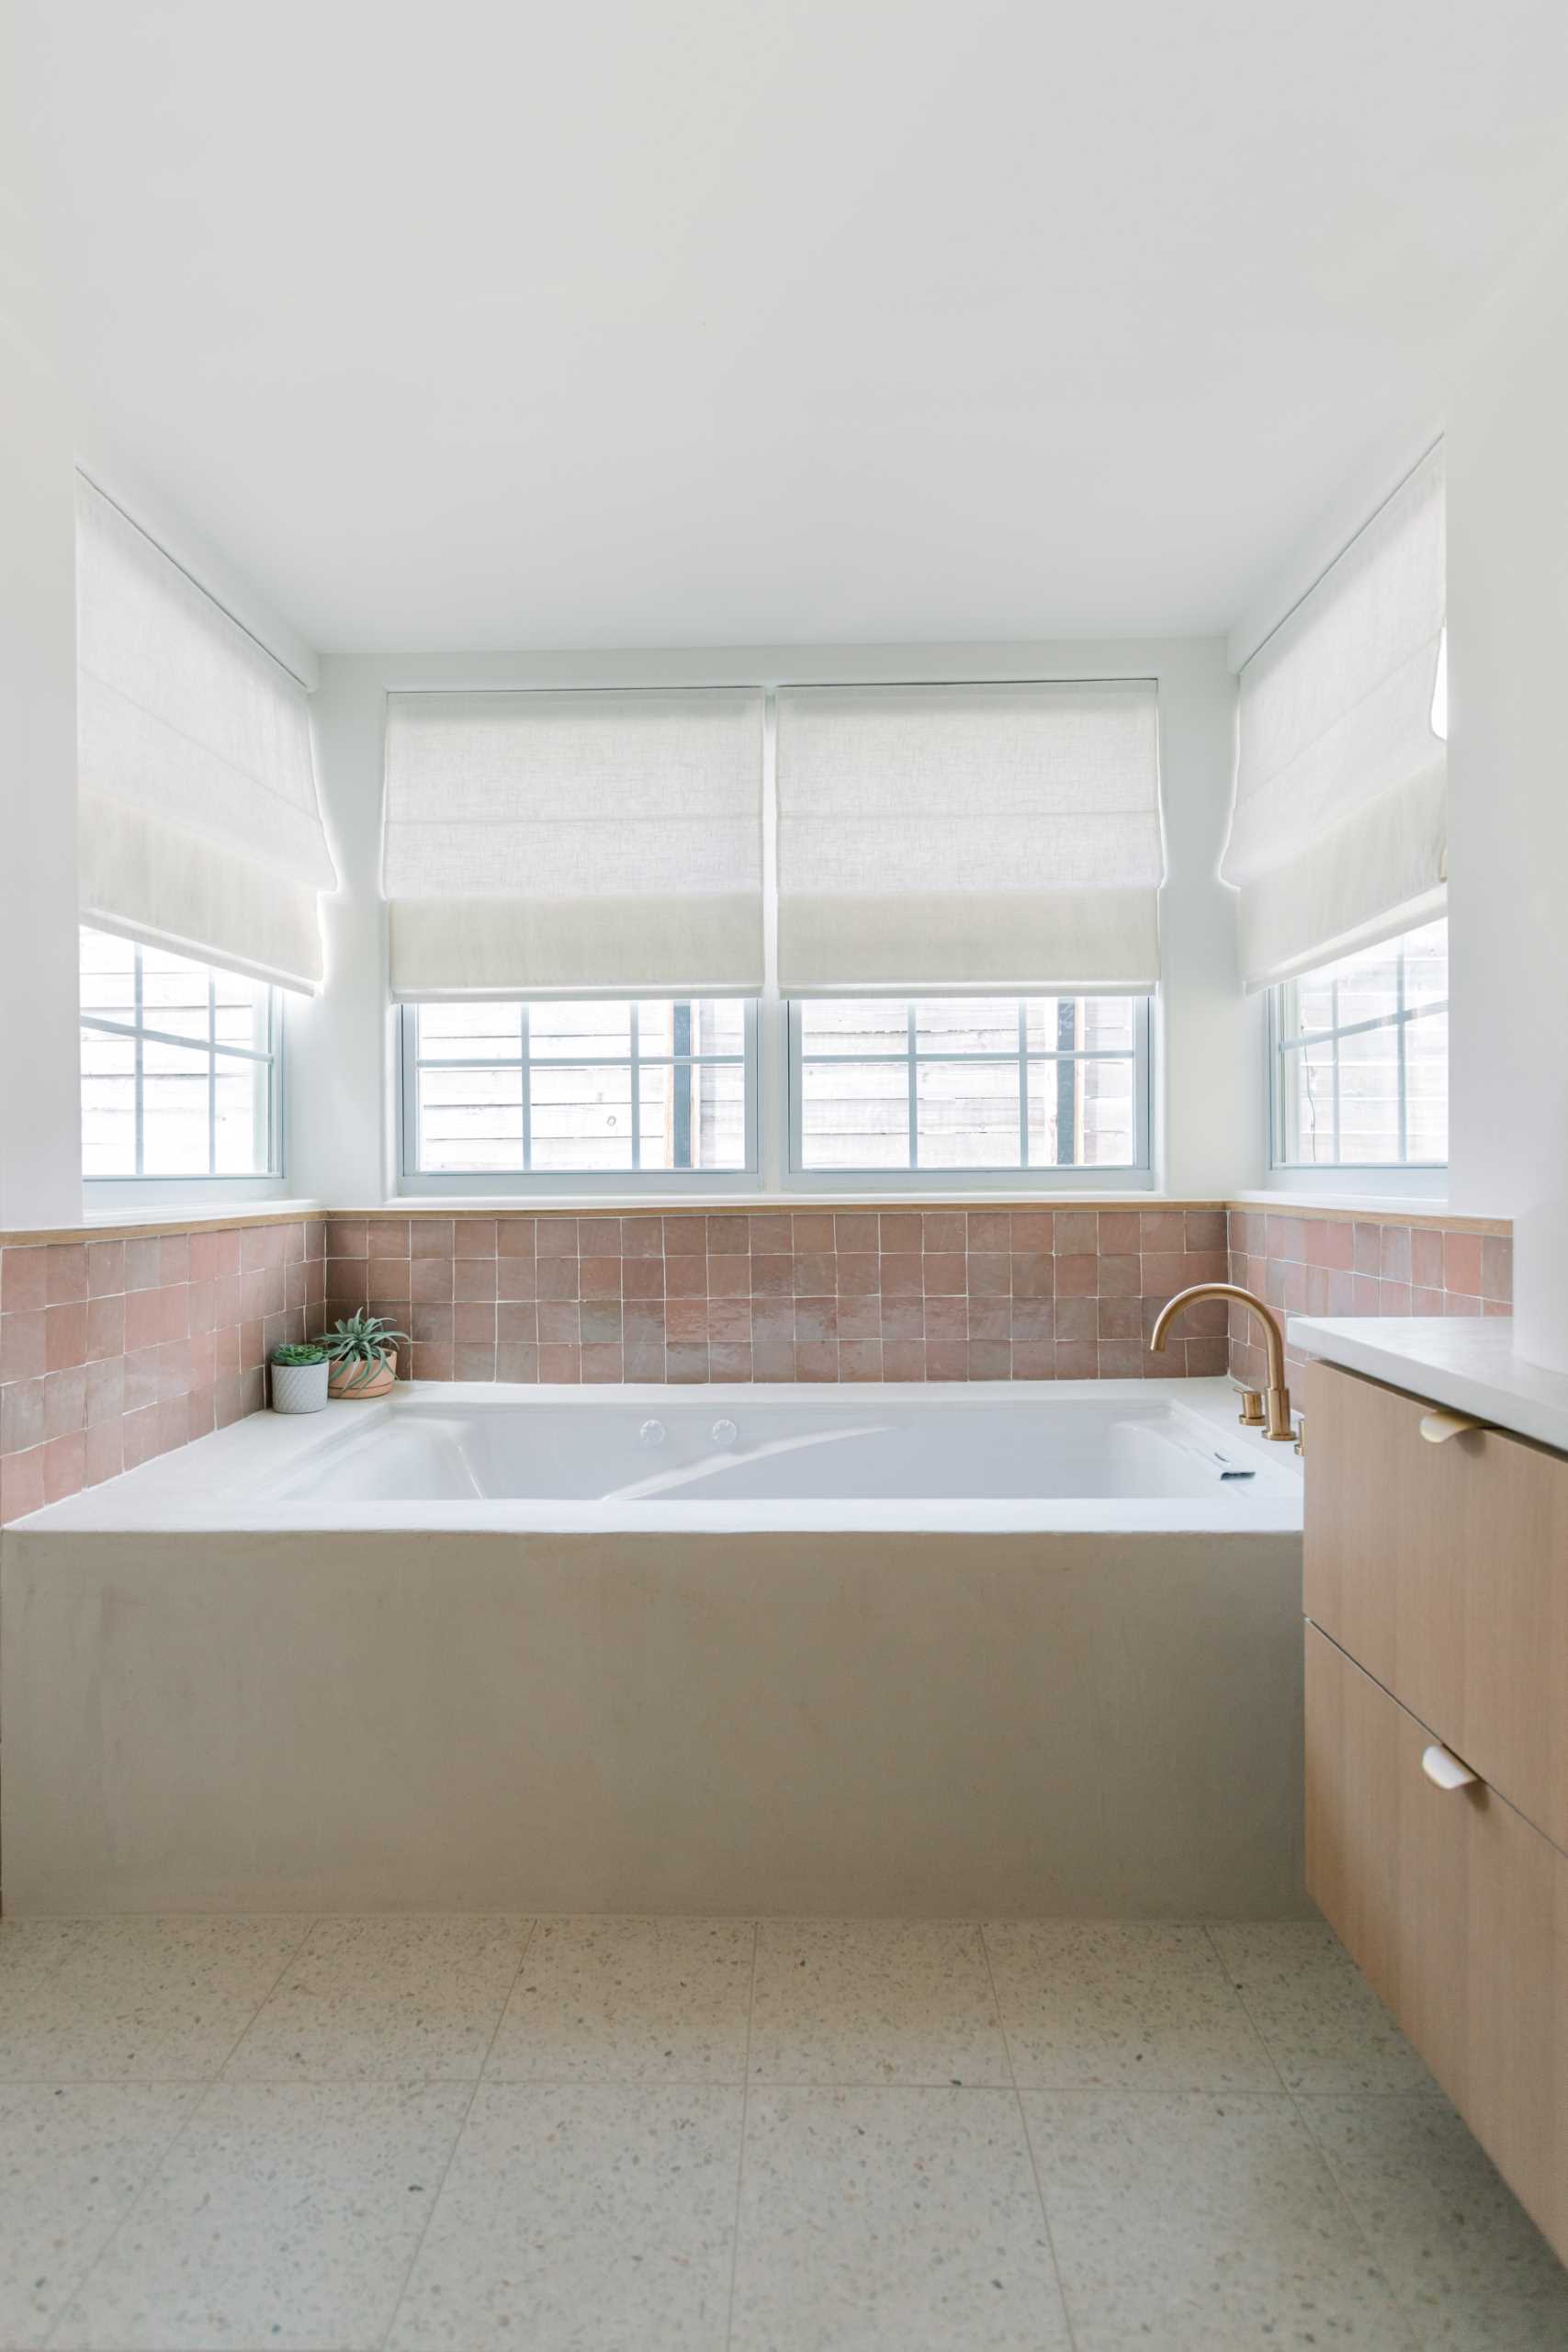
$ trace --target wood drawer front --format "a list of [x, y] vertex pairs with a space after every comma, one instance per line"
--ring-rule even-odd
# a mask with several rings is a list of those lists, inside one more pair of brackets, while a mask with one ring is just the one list
[[1559, 2253], [1568, 2256], [1568, 1860], [1483, 1782], [1459, 1792], [1436, 1788], [1421, 1768], [1431, 1734], [1310, 1624], [1306, 1663], [1307, 1884], [1311, 1894]]
[[1430, 1406], [1349, 1373], [1314, 1363], [1308, 1380], [1304, 1595], [1306, 1614], [1557, 1844], [1568, 1844], [1568, 1459], [1490, 1429], [1428, 1443], [1420, 1433]]

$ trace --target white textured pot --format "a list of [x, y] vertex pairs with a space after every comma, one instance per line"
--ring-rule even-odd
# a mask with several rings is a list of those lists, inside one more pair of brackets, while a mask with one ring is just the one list
[[270, 1364], [271, 1408], [281, 1413], [310, 1413], [324, 1409], [328, 1401], [329, 1363], [324, 1359], [320, 1363], [301, 1365]]

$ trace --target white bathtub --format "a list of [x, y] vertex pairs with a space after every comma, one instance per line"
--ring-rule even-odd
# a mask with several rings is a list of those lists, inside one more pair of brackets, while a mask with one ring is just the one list
[[1301, 1479], [1293, 1454], [1241, 1429], [1225, 1383], [1017, 1386], [547, 1390], [432, 1386], [301, 1419], [262, 1415], [5, 1530], [0, 1539], [0, 1858], [11, 1912], [176, 1909], [811, 1912], [1270, 1917], [1301, 1914]]
[[1302, 1485], [1296, 1456], [1238, 1425], [1235, 1392], [1213, 1382], [891, 1385], [518, 1388], [479, 1385], [412, 1385], [379, 1403], [341, 1403], [314, 1417], [259, 1416], [24, 1522], [29, 1528], [492, 1528], [729, 1532], [766, 1529], [994, 1530], [1300, 1528]]

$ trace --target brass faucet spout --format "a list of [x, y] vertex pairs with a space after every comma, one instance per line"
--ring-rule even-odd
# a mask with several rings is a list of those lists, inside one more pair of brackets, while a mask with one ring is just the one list
[[1218, 1282], [1195, 1284], [1169, 1298], [1155, 1322], [1150, 1338], [1151, 1351], [1164, 1351], [1170, 1325], [1182, 1309], [1203, 1299], [1217, 1298], [1237, 1303], [1256, 1316], [1262, 1327], [1268, 1384], [1261, 1415], [1251, 1409], [1251, 1398], [1245, 1399], [1241, 1419], [1249, 1422], [1262, 1421], [1265, 1435], [1271, 1440], [1294, 1442], [1296, 1433], [1291, 1420], [1291, 1402], [1285, 1374], [1283, 1333], [1278, 1318], [1260, 1298], [1239, 1285]]

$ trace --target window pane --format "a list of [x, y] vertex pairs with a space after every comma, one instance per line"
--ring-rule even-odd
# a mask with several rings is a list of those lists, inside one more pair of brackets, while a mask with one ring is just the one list
[[590, 1067], [535, 1063], [531, 1072], [532, 1167], [536, 1171], [629, 1170], [633, 1167], [630, 1069], [629, 1064]]
[[147, 1040], [142, 1047], [142, 1173], [149, 1176], [204, 1176], [210, 1172], [209, 1110], [210, 1106], [209, 1063], [207, 1053]]
[[181, 957], [147, 946], [141, 951], [142, 973], [142, 1021], [147, 1027], [205, 1043], [209, 1035], [209, 971]]
[[[1285, 983], [1275, 991], [1278, 1036], [1279, 1148], [1281, 1164], [1360, 1166], [1443, 1163], [1447, 1155], [1447, 925], [1441, 921]], [[1305, 1034], [1314, 1041], [1303, 1048], [1288, 1042]]]
[[740, 1000], [663, 1001], [638, 1001], [638, 1052], [642, 1057], [680, 1055], [743, 1057], [745, 1047], [745, 1005]]
[[524, 1166], [523, 1079], [520, 1067], [506, 1069], [424, 1069], [420, 1075], [420, 1165], [433, 1172], [516, 1170]]
[[1098, 1167], [1130, 1166], [1137, 1159], [1137, 1142], [1134, 1091], [1134, 1066], [1131, 1060], [1085, 1061], [1077, 1065], [1081, 1110], [1080, 1164]]
[[644, 1067], [639, 1073], [640, 1167], [643, 1170], [739, 1170], [746, 1165], [745, 1080], [744, 1067], [734, 1063], [705, 1068], [683, 1064]]
[[220, 1174], [246, 1174], [265, 1164], [267, 1147], [267, 1078], [265, 1065], [230, 1061], [220, 1056], [215, 1062], [214, 1132], [214, 1172]]
[[84, 1029], [82, 1035], [83, 1165], [85, 1176], [131, 1176], [135, 1175], [135, 1044], [130, 1038], [122, 1039]]
[[[80, 990], [84, 1023], [82, 1057], [83, 1165], [85, 1177], [159, 1178], [270, 1173], [276, 991], [242, 976], [211, 969], [191, 959], [83, 928], [80, 933]], [[136, 1036], [115, 1037], [87, 1024], [96, 1019], [111, 1021], [137, 1033], [141, 1039], [140, 1077]], [[243, 1049], [245, 1058], [212, 1052], [213, 1043]]]
[[806, 1170], [908, 1169], [909, 1161], [908, 1069], [904, 1063], [805, 1062], [801, 1070], [801, 1165]]
[[1002, 1052], [1016, 1055], [1018, 1047], [1018, 1001], [976, 999], [923, 1000], [916, 1005], [916, 1044], [919, 1053], [969, 1054]]
[[802, 1052], [852, 1056], [886, 1053], [904, 1054], [908, 1044], [908, 1006], [897, 1000], [802, 1000], [796, 1008]]
[[415, 1008], [418, 1056], [434, 1060], [516, 1059], [521, 1052], [521, 1012], [516, 1003], [427, 1003]]
[[[919, 1164], [923, 1168], [1017, 1168], [1021, 1163], [1020, 1103], [1020, 1068], [1016, 1058], [1001, 1062], [921, 1062], [917, 1069], [917, 1114]], [[1016, 1008], [1013, 1024], [1016, 1044]]]
[[630, 1051], [630, 1004], [622, 1001], [581, 1003], [534, 1002], [529, 1011], [529, 1052], [533, 1059], [596, 1057], [629, 1057]]
[[85, 931], [81, 933], [80, 1001], [83, 1019], [95, 1016], [129, 1023], [134, 1021], [136, 984], [136, 950], [130, 943], [107, 934]]

